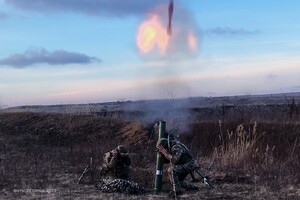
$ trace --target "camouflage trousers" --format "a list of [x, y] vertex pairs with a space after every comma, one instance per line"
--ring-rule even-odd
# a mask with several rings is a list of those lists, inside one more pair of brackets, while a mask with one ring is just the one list
[[187, 163], [182, 165], [174, 165], [174, 164], [169, 167], [168, 170], [169, 179], [172, 185], [172, 190], [177, 192], [181, 191], [181, 188], [183, 188], [187, 190], [197, 190], [198, 188], [196, 185], [190, 182], [184, 181], [184, 180], [187, 176], [189, 174], [195, 170], [196, 165], [194, 160], [192, 160]]
[[141, 194], [145, 193], [145, 192], [144, 188], [140, 187], [137, 183], [127, 180], [123, 179], [113, 179], [115, 180], [107, 179], [102, 179], [95, 184], [96, 188], [100, 189], [100, 191], [107, 193], [115, 193], [134, 194]]

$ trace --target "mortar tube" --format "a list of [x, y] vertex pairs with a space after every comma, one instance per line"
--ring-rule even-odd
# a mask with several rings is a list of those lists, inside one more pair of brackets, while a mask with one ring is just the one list
[[[157, 152], [156, 167], [155, 188], [154, 189], [156, 193], [156, 194], [160, 193], [162, 189], [163, 171], [163, 165], [164, 165], [162, 156], [161, 155], [159, 152]], [[158, 141], [162, 138], [166, 138], [166, 130], [165, 132], [166, 126], [166, 122], [164, 121], [160, 121], [159, 124], [159, 130], [158, 137]]]

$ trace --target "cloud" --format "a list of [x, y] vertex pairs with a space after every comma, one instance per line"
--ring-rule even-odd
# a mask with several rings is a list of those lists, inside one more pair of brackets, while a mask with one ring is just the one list
[[0, 12], [0, 20], [3, 20], [9, 18], [9, 15], [6, 13]]
[[71, 12], [80, 13], [88, 15], [105, 16], [109, 17], [111, 16], [116, 17], [120, 17], [138, 15], [142, 15], [154, 6], [163, 3], [168, 2], [168, 0], [153, 0], [149, 1], [135, 0], [54, 0], [38, 0], [40, 1], [32, 0], [5, 0], [6, 3], [20, 9], [27, 10], [35, 11], [44, 13], [46, 12], [50, 13], [59, 12]]
[[257, 30], [247, 30], [243, 28], [236, 29], [228, 27], [215, 27], [217, 28], [208, 29], [203, 32], [208, 35], [226, 36], [241, 36], [254, 35], [259, 34], [259, 31]]
[[0, 65], [4, 65], [11, 66], [17, 68], [22, 68], [33, 65], [37, 64], [44, 63], [51, 65], [55, 65], [76, 64], [88, 64], [94, 62], [99, 62], [100, 60], [94, 57], [91, 57], [81, 53], [74, 52], [70, 52], [63, 50], [57, 50], [52, 52], [48, 52], [46, 49], [42, 48], [37, 48], [39, 49], [28, 50], [23, 53], [24, 54], [17, 53], [9, 56], [5, 58], [0, 59]]

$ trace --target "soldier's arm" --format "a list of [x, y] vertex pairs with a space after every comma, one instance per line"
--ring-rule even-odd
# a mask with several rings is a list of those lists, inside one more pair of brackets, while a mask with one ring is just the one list
[[104, 162], [103, 167], [106, 168], [110, 168], [110, 169], [115, 167], [116, 165], [117, 159], [117, 155], [114, 155], [111, 151], [106, 153], [105, 152], [104, 158]]
[[173, 155], [171, 157], [170, 161], [174, 164], [176, 164], [177, 163], [184, 152], [184, 149], [179, 145], [175, 145], [172, 149], [172, 151], [171, 149]]
[[159, 148], [159, 152], [163, 154], [165, 158], [174, 164], [176, 164], [180, 158], [183, 152], [184, 152], [184, 148], [183, 150], [179, 145], [174, 145], [176, 146], [172, 147], [171, 153], [167, 153], [169, 152], [161, 146]]
[[115, 168], [117, 161], [117, 156], [112, 156], [110, 160], [107, 164], [107, 167], [110, 168]]

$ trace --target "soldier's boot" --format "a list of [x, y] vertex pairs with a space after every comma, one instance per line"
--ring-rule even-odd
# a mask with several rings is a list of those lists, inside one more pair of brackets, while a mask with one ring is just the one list
[[182, 181], [181, 183], [181, 187], [187, 190], [198, 190], [199, 188], [194, 184], [186, 181]]

